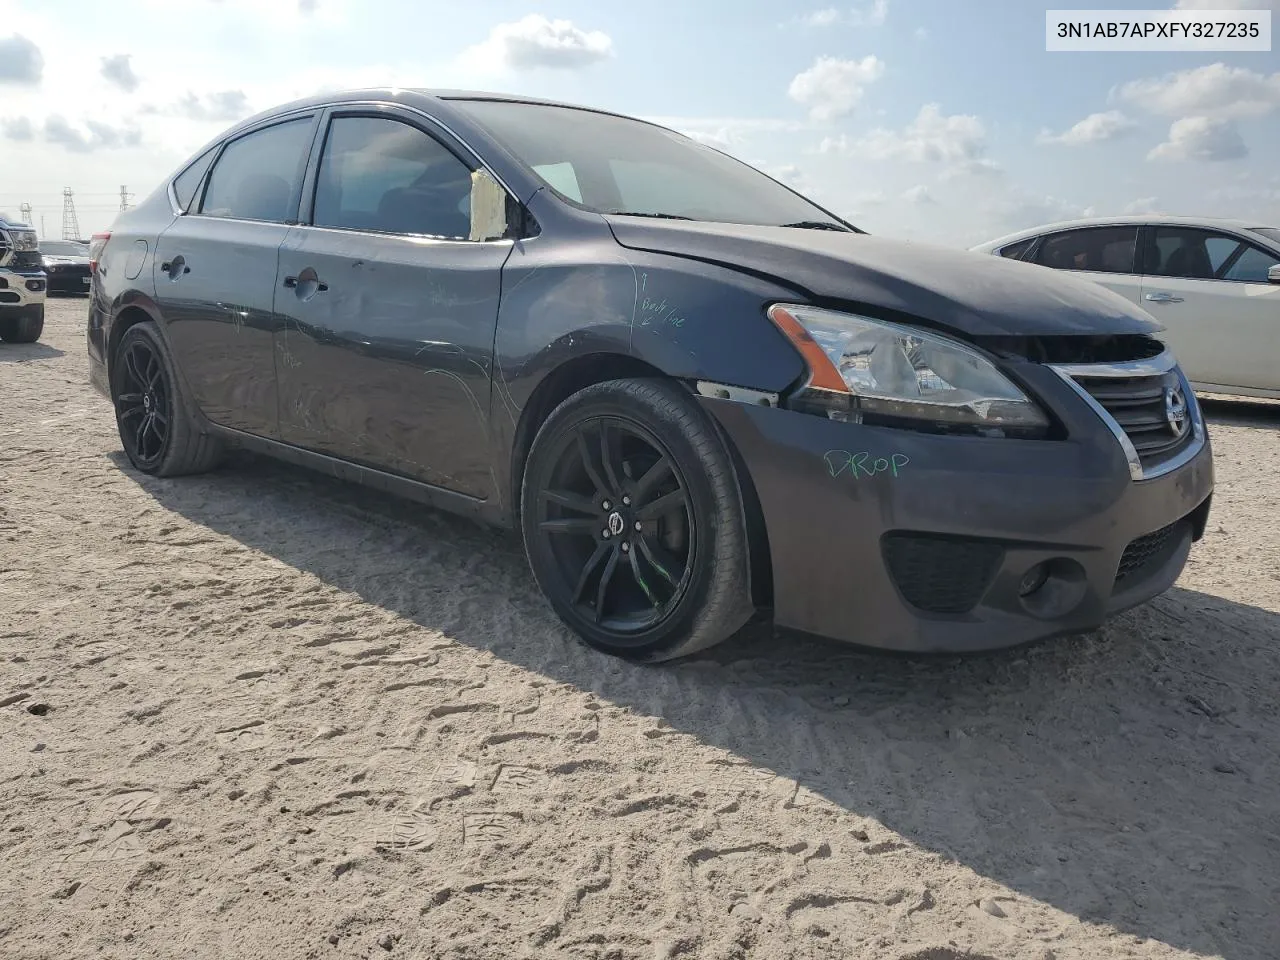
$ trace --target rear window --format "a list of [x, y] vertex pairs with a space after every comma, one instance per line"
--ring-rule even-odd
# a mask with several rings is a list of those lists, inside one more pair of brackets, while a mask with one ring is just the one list
[[174, 181], [173, 185], [179, 208], [184, 212], [188, 210], [203, 177], [217, 152], [217, 146], [207, 151], [184, 170]]
[[1037, 238], [1032, 237], [1003, 246], [998, 252], [1001, 257], [1018, 260], [1022, 260]]

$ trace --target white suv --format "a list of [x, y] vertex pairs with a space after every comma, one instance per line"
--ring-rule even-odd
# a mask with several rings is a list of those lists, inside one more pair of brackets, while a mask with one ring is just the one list
[[1107, 287], [1146, 309], [1166, 328], [1160, 336], [1172, 347], [1195, 388], [1209, 392], [1280, 399], [1280, 229], [1248, 221], [1149, 215], [1068, 221], [1021, 231], [970, 249], [1069, 271]]
[[39, 339], [43, 329], [47, 278], [43, 270], [36, 231], [0, 212], [0, 340], [13, 343], [32, 343]]

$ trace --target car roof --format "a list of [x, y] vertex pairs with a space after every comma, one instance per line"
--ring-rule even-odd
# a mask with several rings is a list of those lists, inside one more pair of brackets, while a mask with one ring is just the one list
[[1053, 222], [1011, 233], [977, 245], [970, 249], [992, 249], [1025, 239], [1055, 232], [1086, 227], [1132, 225], [1196, 226], [1237, 231], [1246, 231], [1272, 225], [1258, 221], [1231, 218], [1153, 214], [1134, 214], [1106, 217], [1079, 218]]
[[528, 96], [488, 91], [385, 86], [331, 91], [314, 95], [278, 105], [247, 118], [218, 136], [219, 141], [229, 134], [254, 125], [270, 118], [299, 110], [331, 104], [372, 100], [396, 102], [420, 107], [431, 106], [448, 108], [448, 101], [467, 100], [481, 100], [560, 107], [648, 122], [638, 118], [594, 107]]

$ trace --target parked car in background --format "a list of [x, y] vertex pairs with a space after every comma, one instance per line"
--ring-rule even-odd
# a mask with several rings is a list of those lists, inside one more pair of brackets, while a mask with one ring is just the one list
[[13, 343], [30, 343], [38, 340], [43, 330], [46, 289], [46, 278], [37, 248], [37, 235], [34, 228], [0, 212], [0, 340]]
[[159, 477], [210, 471], [228, 446], [245, 447], [520, 530], [535, 579], [560, 617], [596, 649], [640, 660], [667, 660], [721, 642], [763, 609], [783, 628], [904, 651], [974, 651], [1087, 629], [1171, 586], [1205, 528], [1213, 485], [1212, 453], [1198, 406], [1148, 314], [1099, 286], [995, 258], [872, 237], [755, 169], [664, 127], [600, 111], [509, 96], [400, 90], [321, 95], [252, 118], [219, 136], [94, 241], [95, 272], [87, 333], [91, 380], [113, 403], [123, 448], [135, 469]]
[[39, 245], [44, 270], [46, 274], [49, 293], [85, 294], [89, 292], [91, 280], [89, 246], [73, 240], [43, 240]]
[[1043, 265], [1090, 279], [1149, 311], [1166, 329], [1160, 335], [1171, 347], [1197, 390], [1216, 393], [1280, 398], [1280, 228], [1262, 225], [1255, 221], [1162, 216], [1079, 219], [1025, 230], [973, 247], [975, 251]]

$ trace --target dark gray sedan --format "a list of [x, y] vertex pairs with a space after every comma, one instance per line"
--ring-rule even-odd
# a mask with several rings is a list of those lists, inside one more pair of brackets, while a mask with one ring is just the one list
[[1150, 316], [1111, 292], [1038, 266], [872, 237], [751, 167], [657, 125], [589, 109], [491, 94], [369, 89], [300, 101], [248, 120], [213, 141], [95, 241], [88, 339], [93, 381], [113, 401], [124, 448], [137, 470], [164, 477], [210, 470], [229, 446], [242, 446], [521, 531], [535, 577], [560, 617], [597, 649], [645, 661], [676, 657], [726, 639], [760, 611], [782, 628], [905, 651], [974, 651], [1085, 629], [1170, 587], [1205, 528], [1213, 482], [1210, 446], [1196, 401]]

